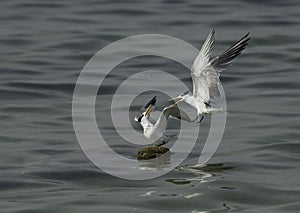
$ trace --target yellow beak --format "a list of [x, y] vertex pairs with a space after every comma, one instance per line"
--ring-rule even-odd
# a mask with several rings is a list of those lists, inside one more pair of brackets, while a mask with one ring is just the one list
[[176, 97], [169, 99], [170, 102], [171, 100], [176, 102], [172, 105], [175, 105], [182, 100], [182, 98]]
[[181, 99], [178, 97], [173, 97], [175, 98], [171, 98], [167, 101], [172, 101], [170, 100], [177, 101]]
[[152, 106], [150, 106], [146, 109], [145, 114], [147, 116], [151, 113], [152, 109]]

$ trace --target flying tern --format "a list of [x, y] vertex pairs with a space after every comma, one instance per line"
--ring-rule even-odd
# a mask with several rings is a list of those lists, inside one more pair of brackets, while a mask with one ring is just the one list
[[215, 108], [211, 107], [210, 102], [211, 100], [216, 98], [221, 97], [219, 87], [220, 81], [219, 77], [221, 72], [225, 69], [229, 67], [237, 56], [239, 56], [246, 47], [250, 38], [248, 37], [249, 33], [244, 36], [238, 41], [225, 51], [221, 54], [212, 59], [209, 58], [211, 54], [214, 46], [214, 38], [215, 32], [213, 29], [208, 35], [199, 53], [193, 63], [191, 70], [191, 74], [193, 85], [193, 92], [189, 91], [182, 94], [176, 97], [170, 99], [175, 101], [175, 105], [179, 102], [183, 101], [190, 105], [196, 109], [198, 114], [198, 117], [201, 116], [200, 123], [202, 120], [204, 115], [222, 111], [222, 108]]

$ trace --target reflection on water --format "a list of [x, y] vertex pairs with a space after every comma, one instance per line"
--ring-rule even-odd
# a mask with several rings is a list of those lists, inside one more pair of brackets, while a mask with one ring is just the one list
[[167, 168], [171, 166], [172, 166], [170, 160], [171, 160], [170, 158], [172, 154], [170, 151], [169, 151], [157, 158], [152, 159], [148, 160], [145, 160], [139, 161], [140, 163], [139, 169], [144, 170], [164, 170], [162, 169]]
[[200, 183], [203, 182], [211, 181], [213, 180], [209, 180], [209, 178], [216, 175], [215, 173], [224, 171], [225, 170], [232, 169], [235, 167], [229, 166], [224, 166], [224, 164], [220, 163], [218, 164], [198, 165], [189, 165], [180, 167], [175, 170], [177, 170], [182, 172], [186, 174], [187, 176], [188, 177], [181, 178], [167, 179], [166, 181], [171, 183], [180, 185], [185, 184], [194, 184], [198, 182]]

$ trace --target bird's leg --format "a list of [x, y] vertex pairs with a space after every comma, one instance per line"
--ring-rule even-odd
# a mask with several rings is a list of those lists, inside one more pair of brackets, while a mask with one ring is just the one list
[[199, 115], [197, 115], [197, 117], [193, 120], [189, 122], [201, 123], [204, 118], [204, 116], [201, 116], [200, 120], [199, 121], [195, 121], [199, 119]]
[[198, 123], [201, 123], [204, 118], [204, 117], [203, 115]]

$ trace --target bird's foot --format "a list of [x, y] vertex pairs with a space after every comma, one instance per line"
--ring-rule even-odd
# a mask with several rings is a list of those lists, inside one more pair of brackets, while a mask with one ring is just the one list
[[201, 123], [204, 118], [204, 116], [202, 116], [198, 123]]
[[[204, 118], [204, 116], [201, 116], [201, 119], [199, 116], [198, 114], [197, 117], [193, 120], [189, 122], [200, 123], [201, 123]], [[197, 120], [200, 118], [200, 119], [198, 122]]]

